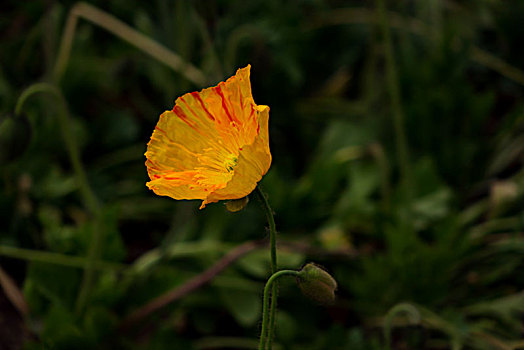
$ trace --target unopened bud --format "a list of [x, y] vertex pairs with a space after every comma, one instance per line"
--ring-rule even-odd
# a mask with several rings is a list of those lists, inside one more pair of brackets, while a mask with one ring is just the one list
[[308, 263], [302, 268], [297, 277], [297, 282], [303, 294], [313, 300], [322, 304], [329, 304], [333, 302], [335, 298], [335, 291], [337, 288], [337, 282], [329, 273], [314, 263]]
[[225, 203], [226, 209], [230, 212], [237, 212], [245, 208], [249, 201], [249, 199], [247, 196], [242, 198], [234, 200], [229, 201]]

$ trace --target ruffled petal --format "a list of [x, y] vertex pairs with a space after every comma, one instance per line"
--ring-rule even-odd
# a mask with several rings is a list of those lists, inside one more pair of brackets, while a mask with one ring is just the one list
[[209, 194], [200, 207], [204, 208], [206, 204], [227, 199], [236, 199], [244, 197], [251, 193], [255, 188], [258, 182], [267, 172], [270, 166], [272, 158], [269, 147], [268, 138], [268, 129], [269, 107], [261, 105], [257, 107], [260, 130], [258, 135], [253, 143], [244, 147], [240, 153], [237, 166], [234, 170], [234, 175], [224, 188], [215, 191]]
[[250, 64], [246, 67], [238, 70], [235, 76], [231, 77], [225, 82], [221, 82], [215, 87], [211, 87], [203, 90], [199, 93], [193, 93], [184, 95], [180, 100], [193, 110], [203, 110], [208, 119], [214, 121], [216, 131], [219, 133], [224, 145], [230, 152], [238, 154], [240, 148], [245, 145], [251, 144], [256, 136], [258, 124], [256, 114], [256, 105], [252, 97], [250, 79]]
[[200, 169], [192, 171], [175, 172], [154, 177], [149, 183], [145, 184], [158, 195], [164, 196], [168, 196], [175, 199], [198, 199], [205, 200], [211, 192], [224, 188], [231, 179], [233, 175], [229, 173], [217, 172], [206, 169]]
[[202, 209], [206, 203], [215, 202], [221, 199], [232, 199], [244, 197], [255, 188], [256, 184], [267, 171], [272, 161], [268, 143], [268, 125], [269, 107], [256, 105], [251, 95], [250, 66], [248, 65], [226, 81], [201, 91], [186, 94], [177, 99], [173, 110], [164, 112], [155, 128], [146, 152], [148, 174], [151, 180], [146, 185], [158, 195], [169, 196], [175, 199], [203, 199]]
[[202, 133], [191, 124], [187, 122], [185, 122], [172, 111], [167, 111], [162, 114], [156, 127], [148, 144], [147, 151], [145, 155], [147, 159], [146, 164], [150, 178], [153, 179], [153, 175], [157, 175], [169, 172], [191, 170], [198, 166], [198, 156], [202, 153], [204, 149], [211, 147], [208, 137], [203, 137]]

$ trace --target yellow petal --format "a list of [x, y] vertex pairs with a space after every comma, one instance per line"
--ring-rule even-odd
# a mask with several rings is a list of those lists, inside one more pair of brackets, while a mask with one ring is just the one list
[[226, 186], [227, 182], [231, 179], [232, 174], [211, 171], [207, 169], [201, 169], [193, 171], [176, 172], [155, 178], [146, 185], [158, 195], [164, 196], [168, 196], [175, 199], [206, 199], [209, 193]]
[[255, 188], [256, 184], [267, 171], [272, 161], [268, 143], [268, 125], [269, 107], [256, 105], [251, 95], [250, 74], [250, 66], [238, 70], [236, 75], [214, 87], [183, 95], [176, 100], [174, 110], [163, 112], [148, 144], [146, 164], [151, 181], [146, 185], [158, 195], [170, 196], [175, 199], [203, 199], [203, 208], [207, 202], [215, 202], [221, 199], [232, 199], [244, 197]]
[[269, 169], [272, 160], [268, 142], [268, 128], [269, 106], [257, 106], [257, 112], [259, 115], [259, 126], [260, 124], [259, 134], [251, 145], [245, 146], [240, 153], [237, 166], [234, 170], [234, 175], [224, 188], [212, 192], [203, 202], [201, 208], [203, 208], [208, 203], [216, 202], [220, 200], [241, 198], [251, 193], [255, 188], [257, 184]]
[[[214, 120], [216, 130], [219, 134], [224, 143], [224, 146], [233, 153], [238, 153], [239, 148], [252, 143], [257, 133], [257, 129], [258, 125], [256, 115], [256, 107], [251, 92], [251, 87], [249, 78], [250, 74], [250, 65], [246, 67], [238, 70], [236, 75], [230, 78], [225, 82], [218, 83], [218, 86], [205, 89], [198, 93], [192, 93], [181, 98], [187, 107], [195, 111], [199, 109], [204, 111], [206, 118]], [[199, 119], [204, 119], [200, 115]]]
[[211, 147], [209, 141], [210, 137], [203, 137], [202, 132], [197, 130], [193, 125], [185, 122], [172, 111], [166, 111], [161, 115], [158, 123], [148, 144], [146, 155], [147, 161], [146, 163], [150, 177], [152, 175], [167, 172], [190, 170], [199, 165], [198, 160], [198, 155], [202, 153], [205, 148]]

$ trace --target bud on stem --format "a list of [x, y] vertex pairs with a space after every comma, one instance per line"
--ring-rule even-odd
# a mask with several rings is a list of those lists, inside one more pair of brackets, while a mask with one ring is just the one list
[[322, 304], [331, 304], [335, 299], [335, 292], [337, 288], [337, 282], [329, 273], [314, 263], [308, 263], [300, 270], [297, 276], [297, 282], [303, 294], [315, 301]]
[[[281, 270], [272, 274], [266, 283], [264, 290], [262, 327], [259, 346], [259, 350], [265, 350], [269, 340], [269, 348], [271, 348], [271, 334], [272, 330], [270, 326], [269, 317], [269, 300], [270, 292], [276, 280], [283, 276], [295, 276], [298, 284], [303, 293], [310, 298], [322, 304], [328, 304], [333, 302], [335, 298], [335, 291], [337, 287], [337, 281], [327, 272], [314, 263], [307, 263], [300, 271], [290, 270]], [[270, 298], [277, 298], [276, 293]]]
[[226, 209], [230, 212], [237, 212], [245, 208], [249, 202], [249, 198], [247, 196], [239, 199], [231, 200], [225, 203]]

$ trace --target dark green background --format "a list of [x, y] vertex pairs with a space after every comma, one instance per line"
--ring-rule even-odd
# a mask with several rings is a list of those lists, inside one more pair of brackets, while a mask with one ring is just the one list
[[[518, 0], [424, 1], [386, 1], [389, 12], [384, 23], [373, 1], [117, 1], [89, 2], [170, 49], [203, 71], [207, 82], [198, 87], [176, 72], [105, 30], [79, 18], [70, 60], [58, 87], [67, 102], [72, 127], [66, 132], [77, 142], [88, 182], [100, 203], [100, 213], [92, 213], [84, 200], [64, 143], [57, 100], [47, 93], [29, 97], [20, 116], [14, 117], [15, 106], [22, 91], [33, 83], [50, 80], [71, 1], [4, 1], [0, 7], [0, 265], [21, 290], [31, 310], [24, 320], [12, 305], [8, 293], [0, 293], [0, 349], [43, 349], [200, 349], [257, 348], [263, 284], [269, 273], [268, 250], [262, 249], [242, 257], [206, 285], [124, 331], [117, 329], [126, 316], [151, 300], [207, 269], [237, 244], [267, 237], [264, 214], [254, 197], [244, 211], [232, 214], [219, 202], [199, 211], [197, 201], [178, 201], [156, 196], [146, 188], [145, 148], [160, 114], [182, 94], [216, 84], [250, 62], [254, 101], [270, 106], [270, 145], [274, 162], [261, 183], [276, 214], [281, 267], [297, 269], [310, 260], [323, 265], [339, 282], [336, 303], [319, 307], [301, 295], [292, 278], [281, 281], [276, 346], [282, 349], [386, 349], [383, 327], [387, 312], [400, 303], [413, 312], [388, 313], [394, 325], [391, 349], [517, 349], [523, 336], [524, 198], [524, 62], [524, 2]], [[96, 230], [102, 235], [94, 255], [109, 263], [94, 272], [84, 303], [78, 301], [85, 269], [53, 263], [41, 251], [75, 257], [87, 257]], [[397, 142], [403, 138], [394, 123], [394, 114], [400, 115], [409, 157], [400, 163]], [[384, 26], [389, 23], [394, 66], [389, 65]]]

